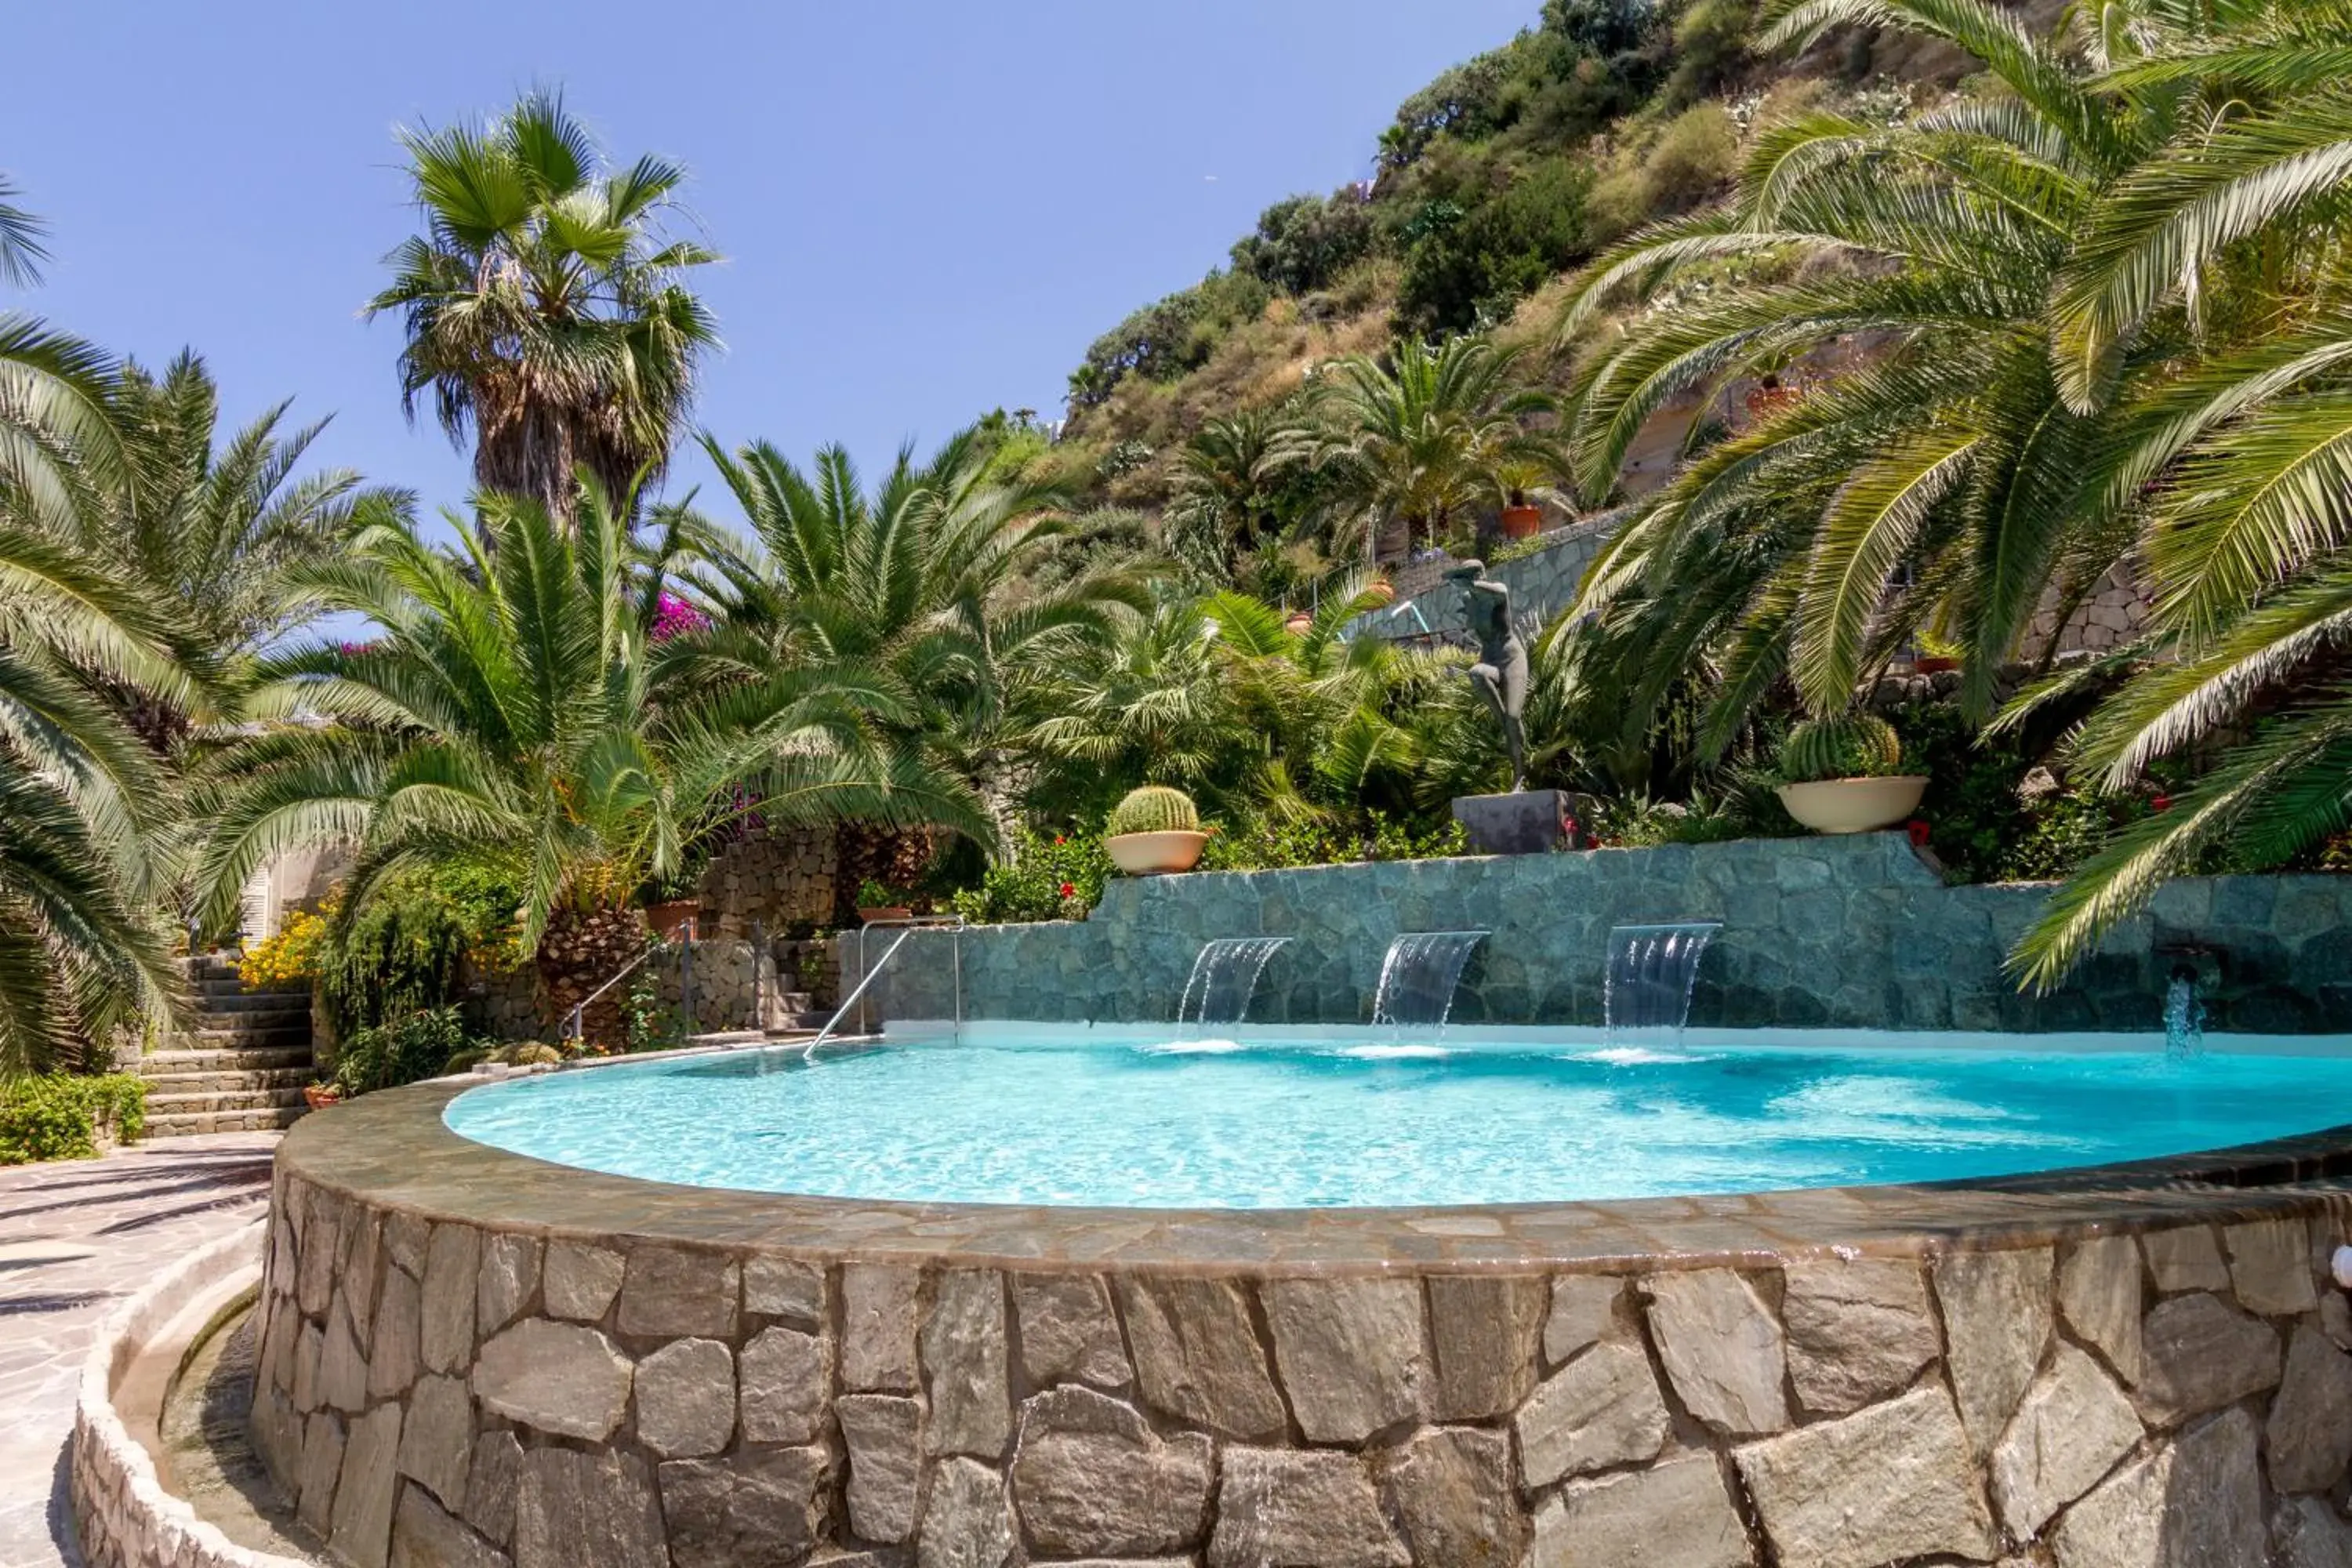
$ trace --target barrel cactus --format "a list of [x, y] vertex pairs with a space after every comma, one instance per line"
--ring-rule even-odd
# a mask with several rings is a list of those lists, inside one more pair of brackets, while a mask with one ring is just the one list
[[1791, 731], [1783, 744], [1780, 755], [1782, 777], [1792, 783], [1892, 775], [1897, 772], [1901, 762], [1901, 743], [1893, 727], [1884, 719], [1869, 713], [1850, 713], [1801, 722]]
[[1107, 832], [1112, 836], [1153, 832], [1199, 830], [1198, 812], [1192, 799], [1179, 789], [1148, 784], [1130, 792], [1110, 811]]

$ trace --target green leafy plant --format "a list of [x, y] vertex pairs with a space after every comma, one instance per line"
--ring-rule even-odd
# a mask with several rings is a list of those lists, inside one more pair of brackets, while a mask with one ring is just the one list
[[1083, 918], [1098, 900], [1112, 868], [1097, 836], [1081, 832], [1048, 836], [1025, 828], [1016, 836], [1017, 858], [1009, 863], [992, 865], [983, 872], [978, 886], [955, 892], [950, 900], [951, 909], [972, 923], [998, 923]]
[[1160, 785], [1145, 785], [1129, 792], [1109, 813], [1106, 832], [1112, 836], [1153, 832], [1199, 830], [1198, 810], [1191, 797], [1181, 790]]
[[341, 1045], [334, 1073], [333, 1085], [346, 1098], [420, 1080], [438, 1074], [450, 1060], [471, 1045], [457, 1007], [423, 1008], [352, 1034]]
[[1204, 852], [1202, 868], [1212, 870], [1252, 870], [1333, 864], [1444, 858], [1467, 853], [1467, 839], [1461, 824], [1454, 820], [1430, 821], [1370, 810], [1355, 818], [1251, 819], [1234, 829], [1213, 836]]
[[868, 878], [862, 881], [857, 890], [856, 900], [858, 907], [867, 909], [908, 907], [911, 896], [906, 889], [895, 888], [876, 879]]
[[1857, 712], [1805, 721], [1791, 729], [1780, 752], [1783, 782], [1802, 783], [1892, 775], [1901, 765], [1903, 747], [1893, 725], [1874, 714]]
[[650, 963], [637, 969], [625, 989], [621, 1006], [623, 1051], [629, 1054], [676, 1048], [688, 1038], [688, 1023], [679, 1006], [667, 1003], [662, 996], [659, 980]]
[[107, 1132], [119, 1142], [134, 1142], [143, 1130], [147, 1084], [131, 1073], [85, 1076], [48, 1073], [23, 1077], [0, 1084], [0, 1165], [47, 1160], [97, 1157], [99, 1134]]

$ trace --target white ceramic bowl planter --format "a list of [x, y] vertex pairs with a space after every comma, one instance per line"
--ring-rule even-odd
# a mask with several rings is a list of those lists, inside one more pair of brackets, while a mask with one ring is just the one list
[[1881, 775], [1781, 784], [1776, 792], [1788, 812], [1800, 825], [1822, 834], [1845, 834], [1887, 827], [1906, 819], [1917, 807], [1929, 779], [1924, 774]]
[[1103, 840], [1104, 848], [1118, 869], [1129, 875], [1152, 875], [1190, 870], [1199, 859], [1209, 835], [1203, 831], [1171, 829], [1109, 836]]

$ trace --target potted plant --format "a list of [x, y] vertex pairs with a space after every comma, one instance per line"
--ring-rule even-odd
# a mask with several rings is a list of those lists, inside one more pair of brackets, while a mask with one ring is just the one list
[[1303, 636], [1312, 628], [1314, 617], [1311, 613], [1302, 610], [1288, 613], [1285, 622], [1286, 630], [1295, 636]]
[[861, 921], [869, 923], [885, 921], [903, 921], [911, 917], [911, 901], [906, 893], [870, 878], [861, 883], [856, 897], [857, 911]]
[[1911, 662], [1914, 672], [1919, 675], [1930, 675], [1958, 670], [1961, 666], [1959, 645], [1944, 640], [1923, 631], [1917, 638], [1917, 653]]
[[1913, 815], [1927, 784], [1927, 775], [1900, 773], [1901, 746], [1894, 729], [1885, 720], [1865, 712], [1804, 721], [1791, 731], [1781, 748], [1780, 798], [1792, 818], [1803, 826], [1823, 834], [1845, 834], [1889, 826]]
[[667, 941], [679, 936], [698, 916], [700, 905], [698, 898], [687, 897], [663, 900], [647, 905], [646, 912], [655, 936], [658, 940]]
[[338, 1103], [341, 1097], [340, 1089], [332, 1082], [314, 1082], [303, 1087], [304, 1099], [309, 1109], [315, 1110]]
[[1195, 804], [1183, 792], [1165, 786], [1147, 785], [1130, 792], [1110, 812], [1103, 847], [1116, 867], [1129, 875], [1151, 875], [1189, 870], [1196, 864], [1209, 836], [1201, 830]]

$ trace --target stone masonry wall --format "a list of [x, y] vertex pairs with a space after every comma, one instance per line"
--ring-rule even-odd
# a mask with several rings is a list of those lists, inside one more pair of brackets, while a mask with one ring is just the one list
[[755, 921], [762, 922], [770, 935], [783, 935], [795, 929], [830, 925], [835, 912], [836, 843], [835, 832], [804, 829], [772, 835], [757, 829], [722, 849], [707, 868], [698, 889], [704, 931], [710, 935], [749, 937]]
[[2252, 1032], [2335, 1031], [2352, 1024], [2352, 876], [2186, 879], [2168, 885], [2057, 994], [2021, 996], [2002, 970], [2004, 956], [2043, 909], [2046, 887], [1946, 885], [1897, 832], [1535, 856], [1449, 859], [1114, 880], [1089, 920], [919, 934], [875, 984], [877, 1011], [896, 1019], [947, 1018], [955, 1002], [946, 943], [961, 941], [964, 1017], [1062, 1021], [1169, 1022], [1202, 942], [1229, 935], [1290, 935], [1268, 965], [1248, 1017], [1255, 1023], [1365, 1022], [1385, 952], [1398, 932], [1489, 928], [1455, 1004], [1455, 1020], [1505, 1024], [1601, 1024], [1608, 931], [1616, 924], [1706, 919], [1725, 922], [1702, 963], [1691, 1015], [1693, 1025], [1982, 1030], [2155, 1029], [2173, 958], [2160, 950], [2187, 942], [2216, 949], [2219, 984], [2208, 989], [2211, 1027]]
[[[1532, 1568], [1837, 1568], [1994, 1563], [2022, 1568], [2317, 1568], [2352, 1554], [2352, 1529], [2336, 1510], [2352, 1454], [2352, 1319], [2325, 1274], [2327, 1250], [2346, 1236], [2340, 1199], [2242, 1197], [2236, 1217], [2121, 1235], [2098, 1225], [2023, 1245], [1957, 1244], [1850, 1257], [1801, 1247], [1707, 1266], [1654, 1257], [1550, 1272], [1497, 1255], [1475, 1272], [1398, 1264], [1371, 1276], [1230, 1268], [1165, 1273], [1077, 1261], [950, 1268], [535, 1226], [499, 1229], [369, 1203], [289, 1174], [281, 1162], [261, 1299], [257, 1447], [335, 1559], [370, 1568], [394, 1563], [982, 1568], [1054, 1562], [1357, 1568], [1523, 1563]], [[1424, 1223], [1475, 1226], [1470, 1211]]]
[[[789, 994], [799, 989], [797, 953], [803, 943], [774, 940], [758, 946], [747, 939], [723, 936], [698, 940], [693, 949], [694, 1029], [704, 1032], [784, 1026], [793, 1016]], [[463, 999], [471, 1026], [507, 1042], [536, 1038], [551, 1041], [563, 1032], [564, 1019], [548, 1016], [535, 971], [528, 967], [509, 973], [461, 975]], [[676, 949], [648, 961], [665, 1003], [680, 1006], [684, 994], [685, 969]]]

